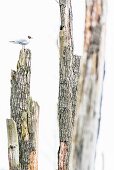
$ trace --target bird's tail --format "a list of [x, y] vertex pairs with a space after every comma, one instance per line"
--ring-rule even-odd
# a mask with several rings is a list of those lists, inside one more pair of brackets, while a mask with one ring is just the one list
[[8, 42], [15, 43], [15, 41], [14, 41], [10, 41]]

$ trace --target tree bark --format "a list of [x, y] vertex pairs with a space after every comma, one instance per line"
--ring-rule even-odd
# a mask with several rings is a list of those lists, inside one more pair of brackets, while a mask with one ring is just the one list
[[17, 71], [12, 70], [11, 75], [11, 96], [10, 100], [11, 112], [11, 117], [16, 123], [18, 135], [19, 143], [19, 155], [20, 169], [23, 170], [38, 170], [38, 125], [39, 111], [39, 107], [37, 103], [38, 102], [33, 101], [31, 97], [30, 96], [30, 85], [31, 65], [31, 53], [29, 49], [22, 49], [19, 56], [19, 60], [17, 64]]
[[72, 12], [71, 1], [69, 0], [59, 0], [60, 10], [61, 24], [60, 28], [59, 37], [60, 50], [59, 48], [60, 53], [59, 74], [59, 95], [58, 108], [59, 128], [59, 134], [60, 144], [58, 154], [58, 170], [69, 170], [69, 160], [71, 148], [72, 135], [72, 131], [74, 123], [74, 121], [76, 113], [76, 100], [77, 84], [79, 76], [80, 57], [73, 54], [73, 46], [72, 25]]
[[6, 121], [7, 125], [7, 129], [8, 143], [8, 152], [9, 166], [9, 170], [20, 170], [19, 165], [19, 150], [18, 137], [16, 124], [14, 120], [12, 119], [7, 119]]
[[97, 140], [100, 126], [101, 113], [102, 93], [103, 86], [104, 70], [104, 47], [105, 25], [105, 5], [103, 0], [86, 0], [86, 13], [85, 30], [84, 53], [83, 57], [81, 61], [81, 74], [79, 80], [79, 84], [78, 88], [79, 92], [78, 113], [79, 117], [77, 122], [75, 122], [75, 126], [74, 131], [72, 145], [73, 145], [71, 162], [72, 166], [71, 169], [74, 170], [94, 170], [94, 166]]

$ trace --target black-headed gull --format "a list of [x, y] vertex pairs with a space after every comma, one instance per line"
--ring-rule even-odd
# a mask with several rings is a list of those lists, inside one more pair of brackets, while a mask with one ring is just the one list
[[31, 38], [32, 40], [32, 37], [30, 36], [28, 36], [27, 39], [21, 39], [13, 41], [8, 41], [15, 44], [19, 44], [22, 45], [23, 50], [25, 47], [25, 45], [29, 44]]

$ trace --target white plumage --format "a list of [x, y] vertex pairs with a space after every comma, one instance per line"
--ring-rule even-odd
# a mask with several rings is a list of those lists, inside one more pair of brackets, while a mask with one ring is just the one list
[[32, 37], [30, 36], [28, 36], [27, 39], [21, 39], [13, 41], [8, 41], [15, 44], [19, 44], [22, 45], [22, 48], [25, 48], [25, 45], [29, 44], [31, 38], [32, 40]]

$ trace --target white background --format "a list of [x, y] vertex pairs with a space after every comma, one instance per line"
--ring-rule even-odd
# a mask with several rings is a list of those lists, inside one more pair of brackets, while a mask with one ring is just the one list
[[[59, 86], [59, 51], [57, 45], [58, 36], [59, 32], [60, 21], [59, 12], [59, 7], [58, 3], [54, 0], [9, 0], [1, 0], [0, 5], [0, 169], [8, 170], [7, 147], [7, 141], [6, 118], [10, 118], [10, 77], [11, 69], [16, 69], [16, 64], [18, 59], [21, 46], [12, 44], [9, 43], [9, 40], [13, 40], [26, 37], [27, 35], [31, 35], [34, 38], [28, 46], [31, 50], [32, 54], [32, 64], [31, 87], [31, 95], [34, 100], [38, 101], [40, 108], [40, 118], [39, 143], [39, 170], [55, 170], [57, 166], [57, 153], [59, 141], [58, 138], [57, 110], [58, 95]], [[96, 170], [101, 170], [102, 164], [101, 154], [104, 153], [105, 165], [105, 170], [110, 170], [114, 169], [113, 157], [114, 143], [114, 131], [113, 133], [114, 125], [114, 101], [113, 97], [114, 77], [114, 59], [113, 55], [114, 47], [113, 39], [114, 35], [114, 17], [113, 13], [114, 9], [114, 0], [108, 0], [108, 5], [106, 35], [105, 55], [106, 59], [106, 71], [104, 87], [104, 93], [102, 114], [101, 131], [97, 149]], [[74, 27], [74, 40], [75, 54], [83, 56], [83, 43], [84, 21], [85, 8], [84, 0], [79, 1], [77, 0], [72, 0], [73, 5]]]

